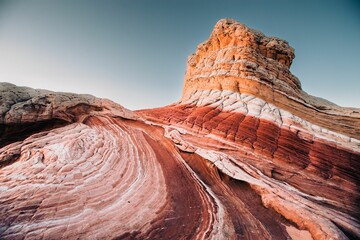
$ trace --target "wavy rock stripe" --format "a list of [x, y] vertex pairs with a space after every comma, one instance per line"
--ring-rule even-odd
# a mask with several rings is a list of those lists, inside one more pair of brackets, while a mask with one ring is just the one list
[[[195, 153], [214, 163], [217, 168], [224, 173], [232, 178], [250, 183], [251, 187], [257, 191], [262, 197], [262, 201], [265, 206], [273, 208], [288, 219], [296, 223], [299, 227], [307, 229], [311, 232], [312, 236], [318, 239], [327, 239], [329, 238], [344, 239], [347, 237], [336, 227], [340, 226], [358, 234], [358, 229], [359, 225], [356, 219], [346, 214], [321, 205], [321, 203], [327, 203], [326, 199], [309, 195], [285, 183], [285, 184], [263, 175], [255, 168], [247, 163], [242, 157], [235, 158], [229, 155], [217, 151], [199, 148], [191, 146]], [[182, 139], [174, 137], [174, 132], [170, 133], [174, 142], [180, 143], [179, 148], [187, 151], [181, 147], [185, 145], [188, 150], [190, 143]]]
[[[156, 212], [165, 204], [166, 193], [166, 187], [160, 164], [156, 160], [155, 154], [149, 146], [140, 132], [132, 130], [120, 125], [110, 124], [108, 119], [92, 119], [90, 125], [74, 124], [52, 131], [33, 136], [27, 139], [22, 143], [20, 156], [16, 163], [1, 169], [1, 213], [3, 237], [10, 238], [24, 237], [31, 238], [48, 238], [55, 237], [66, 238], [87, 237], [100, 238], [119, 235], [121, 233], [135, 229], [146, 230], [150, 227], [147, 219], [152, 219], [156, 216]], [[104, 232], [105, 225], [108, 231]], [[146, 191], [151, 187], [152, 191]]]
[[254, 96], [229, 91], [209, 90], [198, 90], [190, 98], [164, 108], [140, 111], [147, 119], [163, 126], [167, 130], [165, 135], [169, 138], [183, 151], [194, 153], [214, 163], [220, 171], [233, 178], [249, 183], [262, 197], [264, 205], [271, 207], [288, 219], [307, 229], [319, 239], [325, 239], [335, 235], [339, 239], [346, 238], [340, 229], [346, 229], [359, 235], [358, 229], [360, 225], [358, 219], [360, 213], [357, 202], [360, 198], [358, 177], [360, 166], [360, 141], [356, 139], [319, 127], [269, 103]]
[[[74, 123], [67, 126], [35, 134], [22, 142], [20, 155], [16, 162], [1, 169], [0, 201], [1, 233], [2, 238], [9, 239], [94, 238], [173, 238], [214, 239], [241, 236], [247, 236], [256, 239], [259, 232], [264, 231], [264, 236], [270, 237], [262, 225], [251, 214], [247, 213], [252, 220], [251, 226], [256, 230], [250, 234], [246, 224], [242, 223], [244, 230], [239, 231], [240, 223], [232, 221], [235, 216], [242, 216], [228, 209], [231, 205], [228, 199], [227, 208], [213, 191], [193, 170], [173, 146], [163, 146], [167, 143], [159, 130], [136, 122], [135, 126], [117, 118], [90, 116], [82, 123]], [[19, 142], [7, 146], [5, 153], [19, 146]], [[247, 207], [240, 205], [236, 211], [247, 212]], [[242, 203], [235, 196], [231, 198], [237, 202]], [[152, 132], [151, 137], [143, 132]], [[279, 230], [278, 234], [284, 234]], [[242, 217], [243, 221], [248, 218]]]
[[[234, 182], [233, 187], [242, 193], [234, 196], [218, 176], [218, 172], [203, 159], [199, 159], [196, 163], [190, 161], [191, 157], [181, 156], [175, 146], [163, 136], [161, 128], [142, 123], [137, 117], [121, 107], [110, 104], [99, 110], [95, 107], [86, 112], [73, 108], [74, 112], [81, 112], [75, 123], [63, 123], [67, 126], [53, 126], [49, 129], [34, 128], [32, 133], [2, 147], [0, 153], [1, 161], [12, 156], [12, 161], [1, 168], [0, 175], [0, 236], [5, 239], [51, 239], [56, 238], [69, 239], [73, 238], [94, 239], [104, 238], [169, 239], [189, 238], [194, 239], [219, 239], [234, 238], [257, 239], [289, 236], [285, 227], [292, 225], [274, 212], [266, 210], [255, 193], [248, 187], [243, 188], [241, 183]], [[203, 172], [210, 172], [214, 178], [193, 170], [194, 164], [202, 166]], [[254, 215], [258, 211], [262, 211], [263, 222]], [[252, 199], [245, 201], [241, 199], [244, 195]], [[256, 204], [252, 201], [254, 197], [258, 198]], [[24, 125], [20, 122], [19, 129]], [[276, 222], [268, 220], [275, 218]], [[21, 107], [16, 111], [23, 111]], [[31, 100], [35, 106], [36, 101]], [[64, 112], [68, 112], [65, 106]]]

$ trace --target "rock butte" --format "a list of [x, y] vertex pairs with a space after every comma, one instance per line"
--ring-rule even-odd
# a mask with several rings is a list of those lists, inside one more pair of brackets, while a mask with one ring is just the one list
[[325, 100], [310, 96], [302, 91], [300, 81], [288, 71], [294, 57], [294, 50], [283, 40], [265, 35], [231, 19], [223, 19], [218, 22], [207, 41], [199, 45], [195, 53], [189, 57], [183, 93], [179, 101], [169, 106], [133, 112], [113, 102], [88, 95], [57, 93], [0, 83], [0, 239], [281, 239], [360, 239], [359, 179], [360, 169], [360, 109], [340, 107]]

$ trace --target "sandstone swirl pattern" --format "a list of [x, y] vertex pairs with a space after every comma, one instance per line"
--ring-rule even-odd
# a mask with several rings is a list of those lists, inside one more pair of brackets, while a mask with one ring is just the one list
[[0, 83], [0, 238], [7, 239], [281, 239], [355, 239], [360, 237], [359, 181], [360, 161], [360, 109], [342, 108], [324, 100], [310, 96], [301, 90], [300, 81], [288, 71], [294, 57], [294, 50], [283, 40], [266, 36], [231, 19], [223, 19], [217, 23], [209, 39], [198, 47], [196, 53], [189, 57], [182, 98], [177, 103], [161, 108], [132, 112], [108, 100], [96, 98], [92, 96], [36, 90], [4, 83]]

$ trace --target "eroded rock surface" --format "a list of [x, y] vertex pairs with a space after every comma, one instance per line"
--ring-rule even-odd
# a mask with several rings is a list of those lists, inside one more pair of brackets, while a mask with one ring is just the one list
[[359, 181], [360, 161], [360, 109], [342, 107], [308, 95], [302, 91], [300, 81], [288, 70], [294, 58], [294, 51], [286, 41], [263, 34], [231, 19], [223, 19], [218, 22], [208, 40], [199, 46], [195, 54], [189, 57], [183, 96], [177, 103], [161, 108], [132, 112], [106, 99], [99, 99], [92, 96], [36, 90], [5, 83], [0, 83], [0, 238], [7, 239], [245, 239], [356, 239], [360, 237]]

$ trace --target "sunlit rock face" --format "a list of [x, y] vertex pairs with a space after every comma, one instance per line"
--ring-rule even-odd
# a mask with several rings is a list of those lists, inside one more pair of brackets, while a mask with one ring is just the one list
[[265, 35], [231, 19], [223, 19], [218, 22], [208, 40], [199, 46], [195, 54], [189, 57], [182, 98], [177, 103], [161, 108], [132, 112], [113, 102], [91, 96], [36, 90], [4, 83], [0, 85], [0, 238], [5, 239], [262, 239], [355, 239], [360, 237], [359, 181], [360, 163], [360, 109], [342, 108], [324, 100], [310, 96], [301, 90], [300, 81], [288, 70], [294, 58], [294, 51], [286, 41]]

